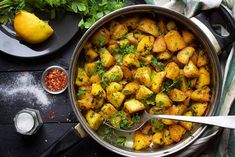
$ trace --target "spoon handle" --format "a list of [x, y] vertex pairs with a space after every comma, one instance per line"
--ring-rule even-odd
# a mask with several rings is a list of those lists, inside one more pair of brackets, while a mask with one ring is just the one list
[[198, 117], [192, 116], [182, 116], [164, 115], [148, 115], [152, 118], [161, 119], [167, 119], [176, 120], [192, 122], [204, 124], [213, 125], [226, 128], [235, 129], [235, 116], [205, 116], [201, 117], [197, 116]]

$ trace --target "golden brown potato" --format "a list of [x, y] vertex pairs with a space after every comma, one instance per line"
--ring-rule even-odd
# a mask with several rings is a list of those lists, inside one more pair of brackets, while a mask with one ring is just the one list
[[77, 106], [80, 106], [78, 107], [84, 110], [94, 109], [95, 108], [95, 104], [92, 103], [93, 99], [92, 95], [90, 94], [88, 94], [85, 98], [78, 100], [77, 101]]
[[157, 96], [155, 98], [156, 104], [156, 106], [159, 106], [163, 108], [164, 107], [168, 107], [172, 105], [172, 102], [168, 96], [164, 93], [159, 93], [155, 95]]
[[111, 104], [110, 103], [106, 103], [106, 105], [105, 103], [101, 109], [100, 113], [105, 120], [107, 120], [114, 116], [117, 112], [116, 108]]
[[142, 18], [140, 21], [138, 28], [139, 30], [145, 33], [147, 33], [153, 35], [155, 37], [159, 36], [159, 29], [155, 21], [149, 18]]
[[126, 39], [120, 39], [118, 42], [119, 46], [121, 49], [127, 46], [128, 44], [129, 46], [129, 40], [125, 38]]
[[205, 112], [207, 108], [208, 104], [208, 103], [205, 102], [205, 103], [194, 102], [196, 103], [192, 103], [191, 108], [193, 112], [196, 116], [202, 116]]
[[90, 77], [90, 82], [93, 83], [100, 83], [101, 79], [99, 75], [97, 74], [95, 74]]
[[93, 75], [96, 71], [96, 62], [93, 62], [89, 63], [85, 63], [84, 67], [85, 71], [89, 76]]
[[142, 55], [145, 55], [150, 54], [154, 43], [154, 37], [152, 36], [146, 36], [142, 38], [138, 44], [137, 48], [137, 52]]
[[[191, 122], [181, 121], [178, 123], [186, 129], [186, 130], [191, 131], [193, 126], [193, 123]], [[185, 113], [184, 116], [193, 116], [193, 115], [192, 111], [189, 111]]]
[[133, 149], [138, 150], [144, 149], [149, 147], [150, 143], [151, 143], [151, 139], [149, 135], [146, 135], [139, 131], [135, 132], [134, 136], [134, 140]]
[[86, 113], [86, 117], [85, 115], [87, 121], [90, 128], [94, 130], [97, 130], [103, 121], [103, 119], [101, 115], [102, 114], [96, 113], [92, 110], [90, 110]]
[[86, 59], [90, 62], [95, 60], [98, 56], [98, 54], [94, 49], [90, 48], [85, 51]]
[[204, 87], [196, 90], [192, 92], [191, 97], [192, 100], [202, 102], [206, 102], [210, 101], [210, 92], [209, 94], [210, 90], [205, 86]]
[[197, 62], [197, 67], [199, 67], [199, 68], [208, 64], [208, 60], [206, 55], [204, 54], [203, 50], [199, 50], [199, 52]]
[[183, 39], [179, 33], [178, 31], [172, 30], [168, 32], [164, 37], [168, 50], [172, 51], [170, 52], [175, 52], [182, 49], [186, 47], [186, 45]]
[[183, 92], [180, 90], [175, 88], [171, 90], [168, 94], [169, 97], [172, 101], [177, 102], [183, 102], [187, 97], [184, 92]]
[[188, 84], [184, 75], [183, 74], [183, 70], [180, 70], [180, 74], [179, 78], [180, 84], [180, 90], [184, 92], [186, 92], [189, 88]]
[[185, 77], [190, 78], [198, 78], [200, 74], [198, 69], [196, 65], [195, 66], [191, 60], [190, 60], [187, 65], [185, 65], [183, 70], [184, 74]]
[[163, 145], [164, 144], [163, 139], [163, 132], [159, 131], [155, 132], [155, 133], [152, 138], [153, 143], [160, 145]]
[[77, 77], [76, 78], [76, 82], [75, 82], [77, 86], [84, 86], [89, 84], [89, 78], [84, 69], [80, 68], [78, 68]]
[[151, 64], [152, 62], [152, 60], [154, 56], [152, 55], [148, 55], [144, 56], [138, 56], [138, 59], [143, 62], [147, 65]]
[[123, 93], [119, 92], [113, 92], [115, 93], [109, 94], [107, 96], [108, 101], [118, 109], [122, 104], [125, 99], [125, 95]]
[[122, 24], [124, 24], [129, 28], [130, 27], [132, 29], [136, 29], [138, 27], [140, 19], [138, 16], [132, 16], [128, 17], [121, 21]]
[[129, 67], [130, 67], [134, 66], [138, 68], [139, 66], [140, 68], [140, 64], [136, 55], [131, 53], [127, 54], [123, 57], [123, 65]]
[[150, 77], [151, 73], [151, 69], [148, 67], [140, 67], [142, 68], [138, 68], [135, 73], [134, 78], [140, 82], [140, 83], [145, 85], [145, 86], [150, 88], [151, 86], [151, 75]]
[[124, 66], [121, 66], [121, 68], [123, 72], [124, 78], [125, 78], [129, 81], [132, 80], [133, 76], [131, 71], [128, 67]]
[[166, 45], [164, 38], [164, 36], [159, 36], [161, 37], [158, 37], [155, 41], [153, 45], [153, 50], [151, 51], [158, 53], [165, 51], [166, 51], [167, 48]]
[[182, 36], [186, 44], [190, 44], [195, 38], [195, 37], [191, 32], [187, 30], [183, 30], [182, 32]]
[[124, 107], [128, 112], [129, 113], [131, 114], [145, 109], [145, 105], [139, 101], [135, 99], [129, 99], [131, 100], [127, 100], [124, 104]]
[[149, 89], [143, 85], [140, 85], [140, 87], [136, 94], [136, 98], [137, 100], [141, 100], [149, 97], [152, 96], [153, 92]]
[[177, 27], [175, 22], [171, 20], [171, 21], [168, 22], [166, 26], [168, 28], [166, 29], [170, 31], [173, 30], [177, 30]]
[[137, 46], [138, 44], [138, 40], [135, 38], [133, 33], [128, 33], [126, 36], [126, 37], [128, 40], [130, 44]]
[[206, 86], [210, 85], [210, 75], [209, 71], [208, 71], [203, 67], [202, 66], [199, 70], [199, 72], [200, 74], [196, 84], [196, 88], [198, 89], [203, 87]]
[[128, 33], [128, 29], [126, 25], [124, 24], [120, 24], [120, 23], [116, 21], [112, 21], [111, 24], [110, 28], [111, 32], [111, 38], [115, 40], [117, 40], [121, 38], [127, 34]]
[[105, 91], [100, 84], [93, 83], [92, 86], [91, 90], [91, 94], [94, 96], [102, 97], [105, 98], [106, 96], [106, 92]]
[[166, 75], [166, 72], [164, 71], [163, 71], [156, 73], [157, 72], [152, 73], [152, 85], [151, 90], [155, 93], [159, 93], [161, 89], [162, 84]]
[[198, 55], [199, 54], [195, 51], [191, 57], [190, 60], [194, 63], [192, 64], [197, 65]]
[[137, 90], [138, 92], [139, 88], [139, 84], [135, 82], [129, 82], [131, 83], [126, 84], [123, 90], [122, 89], [122, 93], [126, 95], [130, 95], [136, 93]]
[[173, 80], [176, 80], [178, 77], [180, 73], [180, 69], [178, 65], [174, 62], [171, 62], [167, 64], [164, 70], [166, 73], [166, 78]]
[[168, 110], [170, 115], [181, 115], [186, 111], [187, 107], [188, 106], [186, 106], [182, 103], [181, 103], [177, 105], [172, 105], [171, 108], [170, 106]]
[[105, 81], [110, 82], [116, 82], [121, 81], [123, 77], [123, 73], [121, 67], [117, 65], [114, 66], [108, 70], [108, 71], [104, 73], [103, 78]]
[[196, 50], [192, 47], [187, 47], [178, 52], [177, 57], [178, 61], [183, 64], [187, 64], [189, 60], [189, 59], [193, 54], [195, 51]]
[[183, 103], [184, 103], [184, 105], [188, 107], [190, 104], [191, 97], [192, 91], [193, 90], [187, 90], [185, 93], [187, 97]]
[[111, 67], [114, 63], [115, 59], [110, 53], [107, 49], [103, 48], [100, 50], [100, 57], [102, 65], [107, 68]]
[[162, 52], [158, 54], [157, 55], [157, 59], [162, 60], [167, 60], [171, 58], [172, 56], [172, 55], [169, 51], [165, 51], [163, 52]]
[[147, 35], [140, 33], [142, 32], [136, 32], [138, 33], [134, 33], [134, 37], [138, 40], [136, 41], [141, 41], [143, 38], [147, 36]]
[[112, 54], [117, 54], [120, 50], [120, 49], [117, 43], [113, 43], [115, 44], [110, 44], [107, 48], [108, 51]]
[[169, 128], [170, 135], [171, 139], [175, 142], [179, 142], [185, 133], [186, 132], [185, 128], [179, 125], [170, 125]]
[[110, 32], [104, 27], [103, 27], [97, 31], [91, 38], [91, 43], [97, 46], [101, 47], [105, 45], [109, 42], [110, 38]]
[[171, 138], [170, 131], [168, 129], [164, 129], [163, 132], [163, 141], [164, 145], [169, 145], [173, 143], [174, 142]]
[[123, 85], [119, 83], [115, 82], [111, 82], [109, 85], [109, 86], [106, 87], [107, 94], [112, 94], [112, 93], [121, 91], [123, 89]]

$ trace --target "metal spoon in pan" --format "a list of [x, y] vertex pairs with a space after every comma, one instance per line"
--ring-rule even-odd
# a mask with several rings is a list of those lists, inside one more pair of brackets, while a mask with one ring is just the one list
[[140, 115], [140, 122], [136, 123], [135, 123], [128, 129], [124, 129], [116, 128], [107, 122], [105, 122], [106, 125], [119, 131], [126, 132], [133, 132], [141, 128], [148, 120], [153, 119], [168, 119], [175, 120], [192, 122], [204, 124], [217, 126], [231, 129], [235, 129], [235, 116], [201, 116], [203, 117], [195, 116], [185, 116], [167, 115], [154, 115], [150, 114], [145, 111]]

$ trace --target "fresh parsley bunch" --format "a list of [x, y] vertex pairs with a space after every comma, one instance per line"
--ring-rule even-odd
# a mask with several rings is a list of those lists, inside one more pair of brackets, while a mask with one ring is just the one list
[[78, 25], [81, 28], [88, 28], [100, 18], [114, 10], [118, 9], [123, 7], [127, 0], [1, 0], [0, 3], [0, 23], [5, 24], [10, 20], [8, 19], [13, 19], [16, 12], [23, 9], [31, 12], [35, 10], [39, 10], [48, 13], [50, 13], [50, 17], [53, 18], [56, 16], [56, 10], [59, 9], [63, 9], [63, 10], [75, 13], [80, 14], [82, 18]]

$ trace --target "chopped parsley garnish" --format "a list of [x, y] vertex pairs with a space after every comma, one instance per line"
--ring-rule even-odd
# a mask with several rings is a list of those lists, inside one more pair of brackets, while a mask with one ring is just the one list
[[77, 99], [80, 99], [81, 95], [85, 94], [86, 93], [86, 89], [81, 87], [81, 89], [80, 87], [77, 93]]
[[138, 113], [134, 113], [136, 114], [133, 114], [131, 120], [135, 123], [139, 123], [140, 121], [140, 115], [139, 117]]
[[127, 44], [123, 46], [123, 49], [122, 47], [120, 52], [123, 56], [130, 53], [135, 53], [136, 51], [136, 47], [135, 49], [134, 45]]
[[101, 47], [102, 46], [105, 44], [105, 37], [103, 36], [99, 36], [98, 39], [98, 43]]
[[100, 60], [98, 60], [96, 64], [96, 68], [94, 69], [96, 69], [96, 73], [100, 76], [104, 76], [103, 75], [105, 72], [105, 68], [102, 64]]
[[181, 85], [179, 80], [173, 80], [173, 81], [169, 79], [168, 79], [164, 82], [163, 87], [162, 93], [163, 92], [168, 92], [172, 89], [175, 88], [180, 88], [180, 84]]
[[140, 67], [145, 67], [143, 66], [149, 65], [145, 62], [140, 61]]
[[131, 127], [130, 121], [128, 120], [125, 114], [121, 111], [120, 111], [118, 112], [117, 112], [115, 116], [112, 118], [111, 123], [115, 125], [115, 127], [120, 128], [122, 128], [127, 129]]
[[155, 66], [161, 71], [165, 70], [164, 69], [164, 67], [163, 63], [159, 62], [154, 56], [151, 60], [153, 66]]
[[155, 104], [155, 95], [152, 95], [151, 97], [143, 99], [142, 100], [145, 104], [154, 106]]
[[156, 131], [161, 131], [163, 129], [164, 125], [162, 122], [156, 119], [151, 119], [151, 124], [154, 128]]

